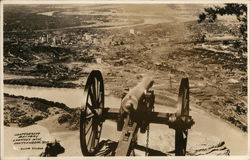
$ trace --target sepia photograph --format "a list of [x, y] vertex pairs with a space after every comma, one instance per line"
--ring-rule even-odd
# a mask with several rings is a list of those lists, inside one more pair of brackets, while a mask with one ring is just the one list
[[161, 156], [165, 158], [198, 156], [203, 157], [214, 156], [227, 157], [236, 156], [249, 159], [248, 136], [248, 31], [248, 1], [222, 2], [202, 1], [194, 3], [153, 1], [126, 2], [116, 1], [101, 2], [71, 1], [30, 1], [23, 3], [5, 0], [1, 2], [2, 31], [1, 44], [2, 89], [1, 110], [1, 159], [15, 159], [29, 157], [76, 157], [139, 156], [143, 157], [154, 156]]

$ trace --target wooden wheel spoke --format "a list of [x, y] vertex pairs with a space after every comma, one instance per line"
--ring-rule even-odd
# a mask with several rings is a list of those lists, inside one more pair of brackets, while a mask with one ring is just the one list
[[88, 115], [84, 118], [86, 119], [90, 119], [94, 117], [94, 114], [92, 113]]
[[97, 105], [99, 108], [102, 102], [98, 101], [97, 102]]
[[87, 146], [89, 146], [89, 144], [92, 138], [93, 133], [93, 129], [92, 129], [88, 139]]
[[98, 81], [96, 81], [96, 93], [97, 101], [99, 102], [101, 98], [100, 95], [100, 82]]
[[91, 140], [91, 145], [90, 143], [91, 148], [90, 149], [94, 148], [95, 146], [96, 132], [97, 131], [93, 131], [93, 138]]
[[[97, 100], [96, 87], [96, 79], [94, 79], [94, 81], [92, 82], [94, 82], [91, 87], [93, 95], [95, 98], [95, 103]], [[96, 107], [96, 106], [95, 105], [95, 107]]]
[[91, 110], [92, 106], [93, 105], [90, 105], [87, 101], [86, 106], [86, 111]]
[[98, 115], [95, 109], [91, 108], [90, 109], [91, 111], [94, 116], [98, 117]]
[[89, 91], [90, 98], [92, 105], [92, 107], [95, 107], [96, 105], [96, 99], [95, 95], [92, 90], [91, 88]]
[[90, 116], [90, 118], [94, 116], [97, 116], [97, 114], [94, 108], [88, 103], [85, 105], [87, 106], [87, 110], [90, 110], [91, 113], [88, 115], [87, 114], [85, 118], [86, 118]]
[[88, 130], [87, 128], [86, 134], [90, 131], [90, 127], [91, 129], [93, 124], [92, 122], [90, 126], [89, 124]]
[[98, 127], [102, 127], [102, 123], [98, 123]]

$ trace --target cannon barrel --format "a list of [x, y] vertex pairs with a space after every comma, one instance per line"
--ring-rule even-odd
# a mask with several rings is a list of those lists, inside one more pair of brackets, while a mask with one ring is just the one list
[[154, 80], [153, 82], [152, 78], [146, 77], [147, 78], [143, 78], [143, 80], [128, 92], [126, 96], [122, 99], [121, 103], [121, 107], [122, 111], [129, 113], [133, 110], [137, 110], [138, 104], [140, 100], [145, 92], [146, 91], [153, 86]]

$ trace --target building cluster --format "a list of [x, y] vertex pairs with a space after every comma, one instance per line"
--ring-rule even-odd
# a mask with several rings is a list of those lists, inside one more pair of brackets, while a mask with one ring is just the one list
[[62, 45], [66, 45], [83, 44], [98, 44], [100, 43], [100, 39], [99, 41], [97, 34], [93, 34], [89, 33], [78, 34], [74, 32], [66, 33], [61, 33], [59, 34], [56, 32], [52, 33], [47, 33], [40, 35], [36, 41], [37, 43], [46, 44], [57, 46]]
[[47, 33], [49, 32], [38, 33], [34, 33], [34, 32], [27, 34], [26, 33], [20, 34], [5, 34], [4, 37], [5, 42], [12, 42], [17, 44], [20, 43], [25, 43], [30, 45], [34, 44], [39, 45], [39, 44], [46, 45], [54, 46], [58, 46], [65, 45], [63, 46], [71, 45], [69, 46], [81, 44], [82, 45], [87, 45], [92, 44], [97, 45], [103, 43], [102, 41], [103, 41], [101, 37], [96, 33], [85, 32], [85, 33], [70, 32], [54, 31], [54, 32]]

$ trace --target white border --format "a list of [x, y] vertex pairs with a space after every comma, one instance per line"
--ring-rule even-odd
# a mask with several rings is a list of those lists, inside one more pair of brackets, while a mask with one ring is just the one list
[[1, 145], [0, 146], [1, 146], [0, 151], [0, 160], [1, 158], [2, 157], [4, 152], [3, 151], [4, 145], [3, 140], [4, 140], [3, 136], [4, 138], [3, 132], [4, 134], [3, 127], [3, 121], [4, 119], [3, 112], [4, 105], [3, 92], [4, 94], [3, 89], [3, 62], [2, 64], [3, 60], [3, 6], [0, 0], [0, 13], [1, 11], [0, 16], [0, 127], [1, 125], [0, 131], [1, 137], [0, 135], [1, 140], [0, 138]]
[[249, 4], [249, 1], [247, 0], [217, 0], [219, 1], [211, 0], [196, 0], [190, 1], [192, 0], [158, 0], [126, 0], [122, 1], [118, 0], [96, 0], [92, 1], [88, 0], [64, 0], [3, 0], [1, 1], [5, 4], [48, 4], [115, 4], [128, 4], [126, 3], [133, 4], [163, 4], [161, 3], [168, 4], [174, 4], [172, 3], [178, 4], [176, 3], [183, 4], [213, 4], [232, 3], [242, 3]]
[[[220, 160], [250, 160], [250, 151], [248, 151], [248, 155], [240, 156], [201, 156], [193, 157], [195, 156], [179, 157], [58, 157], [54, 158], [50, 157], [3, 157], [4, 153], [3, 132], [3, 105], [4, 107], [3, 100], [3, 63], [2, 65], [3, 59], [3, 5], [6, 4], [211, 4], [234, 3], [242, 3], [247, 4], [248, 10], [248, 68], [248, 77], [250, 76], [249, 70], [250, 68], [249, 50], [250, 44], [249, 40], [250, 26], [249, 27], [250, 21], [249, 22], [250, 12], [250, 1], [246, 0], [217, 0], [219, 1], [211, 0], [170, 0], [166, 1], [160, 0], [135, 0], [137, 1], [129, 0], [120, 1], [118, 0], [96, 0], [92, 1], [86, 0], [77, 0], [79, 1], [74, 0], [70, 1], [71, 0], [54, 0], [52, 1], [46, 0], [0, 0], [0, 40], [0, 86], [0, 113], [1, 113], [0, 117], [1, 123], [0, 121], [1, 127], [0, 129], [1, 133], [1, 138], [0, 143], [1, 141], [0, 155], [1, 155], [0, 159], [9, 160], [13, 160], [20, 159], [18, 160], [27, 159], [33, 160], [48, 159], [53, 160], [62, 159], [69, 160], [67, 159], [78, 160], [83, 159], [87, 160], [106, 159], [116, 159], [120, 160], [127, 159], [139, 159], [137, 160], [146, 159], [152, 159], [156, 160], [169, 159], [177, 160], [175, 159], [196, 160], [204, 159], [211, 160], [209, 159]], [[250, 150], [249, 146], [250, 142], [249, 128], [250, 118], [249, 119], [250, 114], [249, 111], [250, 107], [248, 107], [248, 150]], [[248, 79], [248, 102], [250, 102], [249, 89], [250, 82], [249, 78]], [[229, 132], [224, 134], [230, 134]]]
[[250, 109], [249, 105], [250, 99], [250, 94], [249, 96], [250, 90], [249, 88], [250, 84], [250, 79], [249, 81], [250, 73], [249, 74], [250, 66], [250, 57], [249, 59], [250, 53], [249, 55], [250, 51], [250, 48], [249, 50], [250, 44], [250, 34], [249, 36], [250, 32], [250, 20], [249, 22], [250, 14], [250, 2], [249, 0], [247, 5], [248, 9], [247, 22], [248, 22], [247, 25], [248, 29], [247, 27], [248, 32], [247, 30], [248, 35], [247, 40], [248, 41], [247, 45], [248, 43], [247, 48], [247, 59], [248, 61], [247, 66], [248, 64], [247, 69], [248, 80], [247, 93], [248, 97], [247, 102], [248, 108], [247, 106], [248, 118], [248, 126], [247, 124], [248, 128], [248, 159], [250, 160], [250, 146], [249, 148], [250, 142], [250, 137], [249, 133], [250, 123], [250, 112], [249, 114]]

